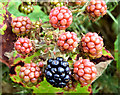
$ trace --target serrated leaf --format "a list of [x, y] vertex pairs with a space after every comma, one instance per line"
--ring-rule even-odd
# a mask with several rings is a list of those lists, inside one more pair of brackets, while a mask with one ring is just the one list
[[12, 74], [14, 75], [10, 74], [10, 78], [13, 79], [11, 80], [17, 83], [20, 83], [21, 81], [21, 77], [20, 79], [19, 75], [20, 67], [22, 66], [16, 66], [15, 69], [16, 74]]
[[44, 79], [44, 81], [40, 83], [40, 86], [38, 88], [34, 87], [33, 89], [33, 93], [64, 93], [62, 94], [67, 93], [84, 93], [89, 94], [90, 92], [89, 93], [88, 89], [90, 85], [82, 87], [81, 88], [80, 84], [78, 84], [75, 91], [71, 91], [67, 92], [69, 91], [65, 91], [61, 88], [58, 88], [54, 87], [46, 81], [46, 79]]
[[49, 21], [49, 17], [43, 12], [41, 11], [39, 6], [35, 5], [37, 6], [32, 6], [34, 7], [34, 11], [28, 15], [24, 14], [25, 13], [20, 13], [18, 9], [19, 6], [22, 2], [20, 0], [16, 2], [15, 1], [17, 0], [11, 0], [11, 3], [10, 1], [8, 6], [9, 6], [7, 9], [10, 13], [17, 17], [20, 16], [28, 16], [32, 22], [33, 21], [39, 20], [39, 18], [41, 18], [43, 22], [48, 21]]
[[111, 56], [112, 58], [112, 54], [107, 50], [103, 47], [102, 51], [104, 56]]
[[63, 92], [63, 90], [62, 89], [53, 87], [53, 86], [46, 81], [46, 79], [44, 79], [44, 81], [39, 84], [41, 85], [37, 88], [34, 87], [33, 90], [34, 90], [33, 93], [50, 93]]
[[[30, 63], [33, 58], [40, 55], [40, 51], [39, 50], [36, 52], [31, 56], [27, 57], [24, 59], [19, 57], [15, 59], [13, 64], [15, 64], [19, 61], [21, 60], [25, 62], [26, 63]], [[16, 53], [17, 53], [17, 52], [16, 51]]]

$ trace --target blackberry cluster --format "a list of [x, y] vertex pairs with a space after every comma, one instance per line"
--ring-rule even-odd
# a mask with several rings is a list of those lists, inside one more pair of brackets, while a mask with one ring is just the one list
[[31, 28], [31, 24], [32, 24], [29, 18], [27, 17], [20, 16], [18, 17], [13, 19], [12, 24], [11, 22], [13, 29], [13, 33], [14, 33], [19, 36], [24, 35], [29, 33]]
[[14, 44], [14, 46], [17, 52], [23, 55], [29, 54], [31, 50], [32, 52], [33, 49], [32, 44], [30, 40], [31, 39], [25, 38], [18, 38], [18, 39]]
[[77, 61], [74, 63], [74, 70], [73, 68], [74, 72], [74, 78], [77, 82], [78, 80], [82, 86], [85, 86], [91, 83], [96, 77], [97, 71], [93, 62], [89, 62], [91, 61], [88, 59], [81, 59]]
[[104, 0], [91, 0], [88, 6], [87, 7], [87, 12], [89, 13], [90, 19], [94, 19], [100, 17], [98, 16], [102, 16], [106, 14], [107, 6]]
[[20, 12], [21, 12], [28, 15], [28, 14], [32, 13], [34, 9], [32, 5], [30, 3], [29, 5], [24, 3], [20, 4], [19, 8], [18, 8]]
[[70, 31], [63, 33], [59, 36], [57, 43], [57, 44], [59, 47], [61, 51], [63, 51], [67, 50], [71, 51], [75, 48], [76, 48], [78, 44], [78, 40], [77, 35], [75, 32], [68, 32]]
[[59, 28], [60, 30], [64, 30], [71, 25], [73, 17], [72, 19], [72, 13], [71, 12], [67, 7], [63, 6], [61, 7], [57, 7], [51, 10], [49, 17], [50, 20], [49, 21], [54, 28]]
[[53, 84], [53, 87], [58, 87], [62, 88], [65, 87], [68, 82], [69, 82], [70, 78], [70, 74], [71, 74], [68, 62], [67, 61], [63, 61], [63, 58], [61, 57], [57, 57], [56, 59], [52, 59], [52, 58], [47, 61], [47, 65], [48, 64], [45, 71], [46, 79], [52, 86]]
[[100, 36], [99, 37], [97, 33], [94, 33], [90, 32], [88, 33], [84, 36], [83, 36], [81, 40], [82, 44], [82, 48], [85, 53], [89, 53], [87, 54], [92, 58], [98, 58], [102, 56], [103, 40]]
[[42, 81], [43, 79], [42, 69], [43, 65], [42, 66], [40, 62], [40, 66], [38, 63], [38, 65], [34, 63], [29, 63], [31, 64], [27, 63], [22, 67], [20, 68], [19, 77], [21, 78], [22, 82], [26, 84], [27, 86], [31, 86], [36, 85]]
[[75, 0], [75, 4], [78, 5], [84, 6], [84, 4], [88, 1], [86, 0]]

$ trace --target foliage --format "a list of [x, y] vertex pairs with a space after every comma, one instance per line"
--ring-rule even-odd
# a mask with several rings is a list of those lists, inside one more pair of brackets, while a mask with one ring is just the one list
[[[73, 51], [75, 52], [69, 53], [64, 53], [66, 54], [61, 53], [57, 46], [55, 48], [56, 43], [55, 42], [57, 38], [57, 36], [54, 40], [54, 36], [57, 35], [61, 34], [61, 32], [66, 32], [64, 31], [54, 30], [51, 26], [49, 23], [48, 25], [49, 17], [47, 13], [41, 9], [43, 7], [36, 5], [32, 7], [34, 7], [34, 11], [28, 15], [19, 12], [18, 7], [22, 2], [21, 1], [15, 2], [15, 0], [12, 0], [8, 3], [0, 3], [0, 13], [0, 32], [3, 36], [7, 35], [5, 31], [9, 28], [10, 24], [4, 23], [2, 22], [6, 20], [5, 17], [9, 18], [7, 14], [7, 10], [9, 12], [10, 16], [10, 17], [14, 18], [20, 16], [28, 16], [32, 22], [33, 22], [37, 21], [41, 19], [42, 21], [42, 29], [43, 29], [41, 34], [44, 34], [44, 37], [39, 36], [39, 38], [42, 40], [40, 41], [35, 37], [31, 40], [35, 41], [35, 44], [37, 48], [35, 52], [31, 55], [28, 56], [24, 58], [19, 57], [15, 57], [19, 55], [18, 54], [13, 48], [6, 52], [4, 52], [4, 57], [6, 53], [9, 60], [7, 65], [12, 68], [10, 68], [10, 71], [12, 70], [16, 73], [10, 73], [10, 77], [9, 74], [9, 68], [5, 67], [4, 65], [3, 72], [3, 76], [2, 80], [6, 82], [10, 82], [11, 84], [11, 80], [15, 82], [16, 83], [12, 83], [15, 87], [19, 88], [19, 92], [18, 90], [17, 93], [56, 93], [60, 92], [67, 93], [90, 93], [92, 92], [88, 90], [90, 86], [90, 85], [83, 87], [81, 87], [79, 83], [76, 88], [75, 91], [71, 91], [67, 92], [60, 88], [56, 88], [51, 86], [46, 80], [45, 77], [43, 82], [39, 83], [39, 85], [31, 87], [24, 86], [26, 85], [22, 83], [21, 84], [21, 80], [19, 76], [19, 72], [20, 68], [23, 64], [21, 62], [25, 63], [29, 63], [36, 58], [37, 58], [41, 61], [45, 60], [44, 63], [46, 66], [46, 60], [51, 57], [60, 56], [64, 57], [64, 59], [68, 61], [71, 67], [75, 59], [79, 52], [78, 50]], [[107, 3], [108, 8], [106, 17], [109, 17], [114, 22], [112, 27], [114, 32], [117, 36], [117, 38], [114, 44], [114, 58], [112, 55], [106, 48], [107, 46], [103, 48], [103, 56], [99, 59], [91, 60], [96, 63], [96, 65], [98, 72], [97, 78], [94, 80], [93, 85], [93, 93], [97, 93], [102, 90], [107, 89], [106, 93], [107, 92], [113, 93], [112, 92], [114, 88], [114, 91], [117, 91], [118, 87], [116, 86], [117, 84], [117, 77], [114, 73], [114, 75], [107, 73], [106, 68], [109, 71], [107, 67], [108, 66], [110, 67], [111, 60], [115, 59], [117, 62], [117, 66], [120, 71], [119, 61], [120, 61], [118, 56], [120, 53], [119, 49], [120, 47], [119, 42], [118, 44], [120, 33], [117, 33], [118, 29], [117, 27], [119, 26], [117, 20], [119, 19], [120, 15], [116, 18], [112, 12], [113, 12], [118, 5], [117, 1], [113, 3], [108, 0], [105, 0]], [[77, 33], [79, 40], [81, 39], [81, 35], [83, 35], [83, 33], [87, 33], [89, 31], [95, 32], [99, 32], [100, 31], [95, 31], [96, 29], [95, 25], [96, 26], [100, 28], [101, 28], [103, 21], [102, 23], [100, 22], [102, 18], [103, 17], [99, 17], [95, 22], [89, 21], [88, 17], [85, 13], [85, 9], [87, 5], [86, 3], [84, 6], [77, 6], [75, 11], [74, 12], [74, 7], [70, 5], [66, 5], [73, 11], [73, 22], [71, 26], [65, 30], [72, 31], [73, 31]], [[43, 37], [49, 38], [49, 41], [50, 45], [44, 44], [46, 43]], [[12, 30], [9, 32], [7, 31], [8, 34], [12, 35]], [[33, 29], [34, 33], [38, 32], [39, 31]], [[30, 35], [27, 36], [29, 37], [34, 36], [34, 34]], [[51, 6], [47, 5], [48, 8], [51, 9]], [[99, 34], [106, 34], [103, 32]], [[11, 42], [13, 45], [14, 40]], [[68, 58], [72, 58], [69, 61]], [[114, 82], [114, 85], [111, 84]], [[49, 13], [49, 12], [50, 11], [46, 12]], [[12, 19], [8, 20], [11, 21], [11, 20]], [[45, 4], [44, 7], [45, 9]]]
[[5, 19], [4, 15], [5, 16], [6, 15], [6, 11], [3, 4], [1, 2], [0, 4], [0, 15], [1, 13], [0, 18], [0, 34], [2, 34], [3, 36], [5, 29], [6, 31], [7, 26], [5, 22], [4, 24], [3, 22]]
[[[39, 18], [41, 18], [43, 22], [48, 21], [49, 20], [47, 15], [43, 12], [40, 10], [39, 6], [34, 6], [34, 10], [35, 9], [32, 14], [29, 14], [28, 16], [32, 22], [33, 21], [39, 20]], [[20, 16], [27, 16], [27, 15], [19, 12], [18, 7], [21, 3], [21, 1], [20, 0], [16, 2], [16, 0], [11, 0], [8, 6], [9, 6], [7, 9], [10, 13], [17, 17]]]

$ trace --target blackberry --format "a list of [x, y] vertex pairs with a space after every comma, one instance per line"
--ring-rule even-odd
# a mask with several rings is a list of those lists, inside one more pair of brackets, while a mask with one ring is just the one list
[[23, 3], [21, 4], [20, 4], [18, 9], [19, 9], [20, 12], [28, 15], [28, 14], [32, 13], [34, 9], [32, 5], [30, 4]]
[[107, 6], [104, 0], [91, 0], [88, 6], [87, 5], [87, 9], [86, 9], [89, 15], [89, 18], [93, 20], [101, 16], [104, 16], [105, 15], [107, 10]]
[[33, 49], [32, 43], [31, 43], [30, 39], [26, 38], [18, 38], [18, 39], [14, 44], [14, 46], [16, 50], [19, 54], [25, 55], [30, 53]]
[[71, 12], [67, 7], [63, 6], [61, 7], [57, 7], [51, 10], [49, 17], [50, 20], [49, 21], [54, 28], [59, 28], [60, 30], [64, 30], [70, 26], [72, 22], [73, 17], [72, 19], [72, 13]]
[[42, 67], [38, 67], [40, 66], [34, 63], [29, 63], [31, 64], [27, 63], [22, 67], [20, 69], [19, 76], [21, 79], [22, 83], [24, 83], [26, 85], [31, 87], [32, 86], [36, 85], [42, 81], [43, 80]]
[[74, 74], [74, 78], [77, 82], [78, 80], [82, 86], [85, 86], [89, 84], [96, 78], [97, 72], [96, 68], [93, 62], [89, 62], [91, 61], [88, 59], [81, 59], [77, 61], [74, 63], [74, 70], [73, 68]]
[[94, 33], [90, 32], [88, 33], [84, 36], [83, 36], [81, 40], [82, 48], [83, 52], [84, 52], [90, 56], [90, 57], [94, 59], [94, 58], [98, 58], [102, 56], [103, 40], [100, 36], [99, 37], [97, 33]]
[[18, 36], [22, 36], [29, 33], [31, 28], [31, 25], [32, 23], [28, 17], [19, 16], [19, 17], [13, 19], [11, 24], [13, 28], [13, 33], [14, 33]]
[[57, 41], [57, 45], [58, 45], [61, 51], [71, 51], [75, 48], [76, 48], [78, 44], [78, 40], [77, 35], [75, 32], [71, 32], [67, 31], [67, 32], [61, 34], [58, 39]]
[[58, 87], [62, 88], [65, 87], [68, 82], [69, 82], [70, 78], [70, 73], [71, 75], [69, 65], [67, 61], [63, 61], [63, 58], [62, 57], [58, 57], [55, 59], [49, 59], [47, 62], [48, 65], [47, 66], [45, 72], [46, 80], [52, 85], [54, 86], [52, 87]]

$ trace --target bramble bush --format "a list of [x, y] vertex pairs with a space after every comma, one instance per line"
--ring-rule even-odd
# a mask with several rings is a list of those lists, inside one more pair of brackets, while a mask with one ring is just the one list
[[[119, 70], [119, 62], [118, 58], [119, 52], [119, 47], [118, 42], [119, 34], [117, 31], [118, 23], [117, 18], [118, 20], [120, 16], [116, 13], [116, 18], [113, 13], [118, 6], [118, 1], [110, 2], [110, 0], [64, 0], [49, 0], [46, 2], [42, 2], [39, 0], [23, 0], [15, 2], [15, 0], [8, 1], [0, 3], [0, 32], [2, 52], [0, 60], [3, 64], [2, 73], [3, 78], [1, 79], [6, 83], [11, 84], [17, 89], [11, 93], [54, 93], [58, 94], [69, 93], [88, 93], [86, 94], [96, 93], [102, 89], [102, 83], [98, 80], [109, 80], [106, 76], [110, 77], [112, 76], [106, 73], [109, 68], [111, 62], [115, 64]], [[113, 21], [112, 28], [115, 32], [112, 36], [117, 36], [111, 49], [109, 44], [107, 40], [112, 39], [105, 36], [110, 34], [108, 27], [110, 22], [105, 21], [103, 17], [107, 17]], [[112, 81], [116, 79], [116, 71], [112, 72], [114, 77]], [[103, 85], [108, 85], [108, 82]], [[116, 87], [115, 92], [118, 88], [120, 87]], [[102, 30], [99, 29], [103, 26]], [[115, 52], [112, 51], [113, 47]], [[107, 27], [103, 27], [104, 24]]]

